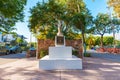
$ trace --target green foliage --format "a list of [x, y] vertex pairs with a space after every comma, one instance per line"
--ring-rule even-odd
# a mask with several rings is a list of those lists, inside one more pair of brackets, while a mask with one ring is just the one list
[[[90, 48], [93, 46], [99, 45], [100, 47], [100, 37], [98, 36], [88, 35], [88, 37], [86, 39], [86, 43], [89, 47]], [[112, 46], [113, 42], [113, 37], [111, 36], [107, 36], [103, 37], [103, 42], [104, 46]], [[118, 44], [117, 42], [116, 44]], [[118, 40], [118, 42], [119, 42], [119, 41]]]
[[22, 40], [19, 36], [16, 40], [17, 43], [19, 44], [23, 42], [23, 38]]
[[45, 57], [43, 56], [48, 55], [48, 51], [46, 50], [41, 50], [39, 54], [40, 54], [40, 58]]
[[[37, 36], [37, 38], [42, 39], [50, 38], [54, 39], [54, 37], [56, 33], [57, 30], [51, 27], [58, 27], [59, 21], [63, 22], [61, 24], [61, 29], [62, 33], [66, 36], [67, 39], [80, 39], [82, 36], [83, 44], [84, 46], [85, 44], [85, 38], [84, 34], [85, 34], [92, 24], [92, 17], [83, 0], [49, 0], [43, 4], [37, 3], [37, 5], [30, 10], [31, 15], [29, 19], [29, 27], [30, 31], [36, 34]], [[83, 35], [81, 36], [80, 37], [80, 32]], [[50, 28], [50, 29], [46, 29], [46, 27]], [[51, 28], [53, 30], [50, 30]]]
[[105, 33], [110, 33], [111, 31], [111, 25], [110, 27], [111, 23], [111, 20], [108, 14], [99, 13], [94, 20], [94, 27], [90, 29], [94, 31], [92, 32], [95, 34], [97, 34], [101, 36], [100, 43], [101, 41], [101, 47], [103, 47], [103, 37]]
[[89, 35], [86, 39], [86, 44], [89, 45], [90, 49], [94, 44], [95, 46], [95, 37], [93, 35]]
[[28, 0], [0, 0], [0, 13], [4, 16], [8, 18], [11, 17], [13, 17], [18, 16], [15, 18], [17, 18], [22, 15], [22, 12], [27, 1]]
[[72, 20], [71, 18], [72, 22], [73, 27], [74, 26], [81, 31], [83, 42], [85, 45], [85, 39], [84, 34], [86, 33], [87, 27], [91, 25], [92, 21], [92, 17], [90, 13], [89, 12], [89, 11], [86, 7], [84, 2], [82, 1], [84, 0], [69, 0], [69, 2], [68, 9], [71, 10], [67, 12], [71, 15], [72, 15]]
[[29, 28], [32, 32], [36, 33], [36, 30], [40, 30], [38, 32], [42, 30], [43, 29], [45, 29], [45, 26], [50, 27], [48, 26], [52, 27], [56, 26], [57, 21], [60, 20], [62, 15], [63, 15], [64, 11], [63, 5], [62, 7], [61, 4], [58, 3], [54, 0], [49, 0], [47, 3], [43, 4], [37, 3], [37, 5], [30, 10], [30, 11], [32, 15], [30, 17], [29, 23], [30, 22]]
[[14, 36], [15, 40], [10, 41], [10, 45], [13, 46], [19, 45], [22, 49], [23, 50], [27, 51], [30, 47], [26, 45], [28, 44], [27, 41], [19, 37], [17, 37], [16, 33]]
[[99, 13], [95, 19], [94, 20], [94, 27], [90, 29], [93, 33], [101, 36], [101, 38], [99, 38], [95, 41], [97, 41], [96, 44], [101, 43], [101, 47], [103, 47], [104, 44], [104, 46], [108, 45], [112, 45], [114, 41], [113, 37], [103, 37], [105, 33], [119, 32], [120, 28], [119, 24], [120, 26], [120, 20], [114, 17], [113, 19], [110, 18], [108, 14]]
[[24, 51], [28, 51], [30, 47], [28, 46], [21, 46], [21, 50]]
[[0, 0], [0, 32], [9, 33], [16, 28], [12, 27], [14, 26], [16, 22], [21, 21], [23, 21], [24, 15], [23, 14], [23, 10], [27, 0]]
[[78, 57], [80, 57], [79, 52], [78, 50], [72, 50], [72, 55], [74, 55]]
[[108, 45], [112, 45], [113, 44], [113, 40], [114, 40], [112, 36], [106, 36], [103, 38], [103, 42], [104, 46]]
[[91, 57], [91, 54], [89, 53], [84, 53], [84, 57]]
[[[38, 34], [35, 36], [39, 39], [54, 39], [57, 33], [57, 27], [47, 27], [46, 25], [45, 29], [40, 31], [40, 34]], [[81, 38], [81, 34], [78, 33], [73, 31], [72, 28], [67, 31], [63, 31], [63, 33], [66, 39], [80, 39]]]
[[100, 47], [100, 38], [101, 37], [97, 36], [95, 38], [95, 45], [99, 45]]
[[17, 41], [15, 40], [13, 40], [9, 43], [13, 46], [15, 46], [17, 43]]
[[35, 47], [36, 49], [37, 45], [36, 47], [37, 43], [35, 42], [32, 42], [28, 43], [28, 46], [31, 47]]
[[15, 30], [17, 29], [12, 26], [14, 26], [16, 21], [13, 20], [8, 18], [9, 19], [4, 18], [2, 19], [1, 17], [0, 24], [0, 31], [7, 34], [12, 33], [13, 30]]
[[116, 40], [116, 47], [119, 48], [120, 48], [120, 41]]
[[54, 27], [47, 27], [46, 25], [45, 29], [40, 31], [40, 34], [36, 35], [38, 39], [54, 39], [57, 32], [57, 27], [52, 26]]
[[[30, 10], [31, 15], [29, 19], [29, 27], [30, 31], [31, 31], [39, 36], [36, 36], [40, 39], [52, 38], [53, 39], [57, 32], [57, 29], [56, 28], [58, 24], [58, 21], [63, 21], [62, 25], [61, 28], [62, 26], [62, 31], [64, 35], [65, 35], [67, 39], [72, 39], [73, 37], [73, 39], [77, 37], [78, 38], [79, 36], [79, 40], [81, 38], [78, 33], [78, 31], [82, 30], [84, 33], [86, 28], [83, 28], [89, 25], [92, 20], [92, 16], [90, 15], [89, 11], [85, 6], [85, 2], [84, 4], [83, 0], [49, 0], [49, 1], [43, 4], [37, 3], [37, 5]], [[47, 26], [47, 30], [46, 28]]]
[[[113, 17], [112, 22], [112, 30], [113, 30], [115, 31], [113, 32], [118, 32], [120, 31], [120, 18]], [[112, 33], [113, 31], [111, 31]]]

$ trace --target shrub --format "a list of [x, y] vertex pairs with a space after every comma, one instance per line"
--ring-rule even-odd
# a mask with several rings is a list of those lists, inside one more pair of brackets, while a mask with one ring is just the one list
[[91, 57], [91, 54], [89, 53], [84, 53], [84, 57]]
[[40, 58], [44, 57], [44, 56], [48, 55], [48, 50], [41, 50], [39, 54], [40, 54]]
[[22, 51], [28, 51], [30, 47], [31, 46], [23, 46], [21, 47]]
[[79, 51], [75, 50], [72, 50], [72, 54], [78, 57], [79, 57]]

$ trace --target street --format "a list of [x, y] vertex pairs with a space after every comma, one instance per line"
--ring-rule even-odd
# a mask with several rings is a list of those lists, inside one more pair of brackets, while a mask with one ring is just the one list
[[0, 56], [0, 65], [5, 64], [7, 63], [16, 61], [20, 59], [25, 58], [25, 54], [27, 53], [23, 52], [21, 53], [14, 54], [4, 55]]
[[100, 52], [98, 52], [94, 50], [87, 50], [87, 53], [91, 53], [92, 58], [93, 57], [105, 59], [117, 62], [120, 62], [120, 54], [116, 54], [105, 52], [106, 53]]

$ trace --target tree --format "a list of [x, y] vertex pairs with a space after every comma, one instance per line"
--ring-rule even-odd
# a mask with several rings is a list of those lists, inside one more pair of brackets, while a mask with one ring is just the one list
[[57, 28], [53, 26], [54, 27], [49, 27], [45, 26], [44, 30], [40, 30], [40, 33], [34, 36], [38, 37], [36, 38], [39, 39], [54, 39], [55, 36], [57, 32]]
[[69, 0], [68, 3], [68, 14], [72, 16], [72, 20], [71, 18], [72, 22], [72, 25], [76, 27], [78, 29], [79, 29], [82, 35], [82, 42], [84, 43], [82, 43], [84, 47], [84, 54], [86, 52], [85, 45], [86, 47], [85, 38], [84, 34], [86, 33], [87, 27], [91, 25], [92, 23], [92, 18], [91, 14], [90, 14], [88, 9], [86, 7], [85, 2], [84, 4], [83, 0]]
[[113, 7], [113, 9], [118, 17], [120, 18], [120, 12], [119, 14], [120, 10], [120, 0], [108, 0], [107, 4], [111, 7]]
[[[38, 33], [42, 34], [41, 35], [45, 33], [46, 32], [45, 27], [51, 28], [49, 27], [55, 27], [57, 26], [59, 21], [60, 21], [62, 25], [61, 27], [62, 31], [64, 34], [65, 35], [69, 36], [71, 35], [73, 38], [73, 33], [80, 33], [81, 31], [83, 42], [83, 46], [86, 45], [85, 42], [85, 38], [84, 34], [85, 34], [88, 27], [89, 26], [92, 24], [92, 17], [89, 11], [86, 7], [85, 2], [84, 4], [83, 0], [48, 0], [48, 2], [46, 2], [43, 4], [37, 3], [37, 5], [30, 10], [31, 15], [29, 19], [29, 26], [28, 26], [31, 32], [32, 31], [34, 33], [40, 34]], [[76, 35], [79, 36], [79, 34], [74, 34], [76, 37]], [[41, 31], [45, 31], [44, 33]], [[44, 37], [46, 36], [42, 37], [42, 38], [46, 38]], [[85, 47], [84, 50], [85, 51], [86, 51]], [[72, 34], [68, 34], [69, 33], [70, 33]], [[46, 33], [45, 35], [47, 35]], [[40, 35], [39, 37], [41, 37]]]
[[[9, 26], [9, 28], [14, 26], [16, 22], [21, 21], [23, 21], [24, 15], [23, 14], [23, 10], [27, 0], [1, 0], [0, 3], [0, 31], [3, 32], [5, 32], [3, 31], [7, 29], [5, 28], [8, 28]], [[13, 29], [12, 27], [11, 29]]]
[[36, 29], [39, 30], [43, 29], [45, 26], [51, 27], [49, 26], [53, 27], [51, 26], [56, 26], [58, 24], [58, 20], [61, 20], [61, 17], [64, 12], [64, 8], [60, 5], [63, 5], [58, 3], [54, 0], [49, 0], [48, 2], [43, 4], [37, 3], [37, 5], [31, 9], [30, 10], [30, 11], [32, 15], [30, 16], [29, 23], [30, 21], [29, 29], [33, 32], [35, 33]]
[[[89, 37], [86, 38], [86, 42], [87, 46], [91, 47], [90, 48], [93, 46], [97, 46], [95, 45], [100, 46], [100, 43], [99, 45], [101, 37], [99, 36], [95, 36], [91, 34], [87, 36]], [[111, 36], [104, 36], [103, 38], [103, 42], [104, 46], [112, 46], [113, 42], [113, 37]]]
[[1, 31], [6, 34], [13, 34], [15, 33], [11, 31], [16, 30], [16, 27], [15, 29], [12, 25], [12, 27], [10, 26], [6, 27], [8, 26], [5, 26], [1, 28], [2, 30]]
[[21, 15], [23, 15], [23, 12], [22, 12], [27, 1], [28, 0], [1, 0], [0, 3], [0, 14], [4, 15], [3, 16], [7, 18], [11, 17], [15, 17], [16, 15], [16, 18], [20, 18]]
[[23, 39], [19, 37], [16, 39], [17, 44], [19, 45], [23, 43]]
[[103, 47], [103, 37], [105, 33], [110, 33], [112, 29], [111, 28], [110, 23], [111, 25], [111, 20], [108, 14], [99, 13], [95, 19], [94, 20], [94, 27], [92, 29], [95, 31], [92, 33], [96, 34], [101, 35], [101, 47]]
[[111, 21], [112, 30], [113, 34], [113, 40], [114, 38], [113, 43], [115, 49], [116, 45], [115, 34], [117, 32], [119, 32], [120, 28], [120, 19], [119, 19], [114, 16]]
[[[52, 32], [57, 32], [53, 30], [51, 31], [51, 29], [55, 29], [51, 27], [56, 27], [58, 20], [60, 20], [61, 14], [62, 14], [64, 9], [63, 10], [63, 6], [60, 5], [62, 4], [57, 3], [56, 0], [49, 0], [49, 1], [42, 4], [38, 3], [37, 4], [36, 6], [31, 9], [30, 10], [31, 15], [29, 19], [29, 26], [28, 26], [31, 32], [32, 32], [36, 35], [39, 35], [36, 37], [40, 38], [44, 38], [43, 39], [50, 36], [52, 34], [53, 35], [56, 33], [51, 33], [47, 31], [46, 31], [46, 27], [51, 28], [47, 30], [49, 30]], [[46, 35], [47, 32], [47, 34], [49, 33], [50, 35]], [[38, 54], [37, 52], [36, 55]], [[45, 35], [42, 35], [43, 34]]]
[[15, 25], [16, 20], [10, 18], [6, 18], [3, 16], [1, 16], [0, 21], [0, 31], [4, 33], [8, 33], [12, 31], [12, 30], [16, 30], [15, 29], [13, 26]]
[[113, 27], [115, 31], [115, 32], [119, 32], [120, 28], [120, 19], [115, 17], [113, 17], [111, 21], [113, 21], [111, 23], [113, 24], [111, 25], [115, 27]]

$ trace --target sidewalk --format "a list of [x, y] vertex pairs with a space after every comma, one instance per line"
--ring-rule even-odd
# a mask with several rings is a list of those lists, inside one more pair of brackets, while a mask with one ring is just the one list
[[23, 59], [17, 60], [17, 61], [1, 65], [0, 66], [0, 71], [1, 75], [0, 76], [0, 80], [120, 80], [120, 63], [110, 61], [102, 59], [96, 58], [84, 58], [83, 63], [83, 70], [64, 70], [48, 71], [44, 71], [39, 69], [38, 66], [39, 65], [38, 62], [39, 60], [34, 59], [36, 58], [25, 58]]

